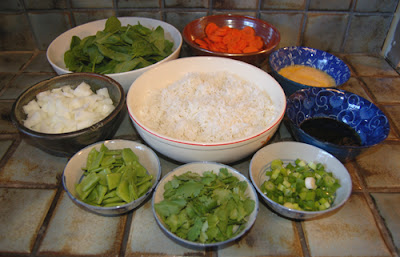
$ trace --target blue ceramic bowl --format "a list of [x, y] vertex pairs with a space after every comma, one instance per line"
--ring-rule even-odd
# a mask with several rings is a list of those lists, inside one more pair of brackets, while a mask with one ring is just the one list
[[277, 50], [270, 54], [269, 59], [269, 63], [272, 75], [278, 82], [285, 91], [286, 96], [289, 96], [297, 90], [305, 88], [309, 88], [313, 87], [298, 83], [286, 78], [278, 73], [283, 68], [292, 65], [301, 65], [310, 66], [321, 70], [327, 73], [335, 80], [336, 86], [339, 86], [345, 83], [350, 77], [351, 73], [347, 65], [339, 58], [329, 53], [308, 47], [296, 46], [289, 47], [285, 47]]
[[[285, 122], [289, 124], [289, 128], [296, 140], [316, 146], [330, 153], [343, 162], [345, 162], [353, 159], [366, 149], [379, 143], [386, 139], [390, 130], [389, 122], [386, 116], [379, 108], [369, 101], [353, 93], [338, 89], [332, 88], [310, 88], [297, 91], [287, 98], [287, 107], [285, 115]], [[303, 122], [309, 119], [322, 117], [329, 118], [343, 122], [351, 127], [356, 133], [360, 140], [360, 146], [348, 145], [340, 145], [320, 140], [308, 134], [300, 127]]]

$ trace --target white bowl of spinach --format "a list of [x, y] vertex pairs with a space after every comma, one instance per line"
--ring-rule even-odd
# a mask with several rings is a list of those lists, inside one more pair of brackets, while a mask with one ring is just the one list
[[56, 38], [49, 46], [47, 50], [47, 59], [58, 75], [73, 72], [92, 72], [107, 75], [120, 83], [126, 92], [135, 79], [147, 70], [161, 63], [178, 58], [182, 45], [182, 37], [180, 32], [173, 26], [165, 22], [155, 19], [140, 17], [109, 17], [111, 18], [91, 22], [77, 26], [65, 32]]

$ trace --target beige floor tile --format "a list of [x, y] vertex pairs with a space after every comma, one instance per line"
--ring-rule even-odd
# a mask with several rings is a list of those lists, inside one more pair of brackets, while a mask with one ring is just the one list
[[255, 223], [249, 233], [247, 234], [232, 246], [221, 249], [217, 252], [219, 257], [253, 256], [302, 256], [300, 242], [295, 229], [293, 221], [283, 218], [270, 210], [266, 205], [260, 202], [260, 209]]
[[38, 232], [48, 211], [55, 194], [55, 190], [29, 189], [22, 189], [0, 188], [0, 251], [26, 253], [30, 253], [36, 238]]
[[382, 75], [391, 76], [397, 76], [397, 74], [393, 68], [383, 59], [378, 57], [365, 55], [349, 55], [345, 57], [353, 68], [358, 76], [384, 76]]
[[75, 205], [64, 191], [52, 217], [42, 243], [39, 250], [40, 253], [51, 253], [60, 256], [71, 255], [113, 256], [117, 256], [120, 250], [120, 244], [122, 240], [124, 225], [126, 221], [126, 216], [107, 217], [91, 213]]
[[362, 79], [365, 83], [368, 88], [371, 92], [378, 103], [393, 103], [400, 104], [400, 78], [398, 77], [372, 78], [374, 77], [364, 77], [360, 79]]
[[353, 194], [345, 205], [337, 212], [331, 216], [304, 222], [305, 235], [310, 249], [311, 256], [391, 256], [381, 236], [366, 202], [360, 194]]
[[358, 172], [364, 179], [367, 187], [390, 188], [395, 188], [400, 186], [400, 144], [390, 143], [384, 143], [374, 147], [358, 157], [356, 161], [358, 168]]
[[56, 186], [67, 162], [67, 158], [58, 157], [52, 156], [28, 144], [24, 141], [21, 142], [14, 154], [10, 157], [4, 167], [0, 168], [0, 182], [8, 182], [25, 184], [29, 183], [33, 184], [50, 185]]
[[372, 196], [376, 203], [380, 214], [383, 218], [385, 223], [389, 230], [396, 248], [400, 250], [400, 204], [399, 206], [400, 200], [400, 193], [373, 193]]

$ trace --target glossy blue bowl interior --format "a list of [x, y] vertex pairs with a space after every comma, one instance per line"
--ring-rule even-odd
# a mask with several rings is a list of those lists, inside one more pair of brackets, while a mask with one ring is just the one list
[[[361, 96], [347, 91], [334, 88], [309, 88], [297, 91], [287, 98], [287, 107], [285, 115], [285, 119], [295, 139], [299, 141], [314, 145], [327, 151], [343, 162], [353, 159], [366, 149], [379, 143], [386, 139], [390, 131], [389, 121], [384, 113], [375, 105]], [[361, 146], [345, 146], [321, 141], [309, 135], [299, 127], [306, 120], [318, 117], [328, 117], [343, 122], [353, 128], [359, 136], [361, 140]]]
[[309, 86], [295, 82], [284, 77], [279, 74], [279, 70], [285, 67], [293, 65], [302, 65], [314, 67], [327, 73], [335, 80], [336, 86], [339, 86], [345, 83], [350, 77], [351, 73], [347, 65], [339, 58], [331, 54], [324, 51], [308, 47], [296, 46], [289, 47], [285, 47], [277, 50], [270, 54], [269, 59], [269, 64], [271, 68], [272, 74], [284, 90], [286, 95], [289, 96], [297, 90], [305, 88], [312, 88]]

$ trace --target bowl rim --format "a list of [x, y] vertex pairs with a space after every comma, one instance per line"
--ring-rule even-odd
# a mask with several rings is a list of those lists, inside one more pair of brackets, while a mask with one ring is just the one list
[[[259, 201], [256, 189], [248, 178], [244, 174], [240, 172], [236, 169], [231, 166], [217, 162], [211, 161], [195, 161], [193, 162], [185, 163], [173, 169], [166, 174], [159, 182], [154, 190], [152, 198], [152, 209], [153, 215], [158, 225], [163, 228], [163, 231], [179, 242], [184, 243], [193, 247], [211, 247], [224, 245], [232, 242], [243, 236], [248, 232], [255, 223], [259, 210]], [[248, 189], [251, 191], [250, 195], [254, 196], [255, 206], [254, 211], [248, 216], [254, 216], [254, 219], [251, 224], [249, 224], [250, 220], [247, 221], [247, 228], [243, 229], [240, 233], [235, 236], [224, 241], [212, 243], [207, 244], [194, 242], [180, 237], [170, 231], [162, 222], [158, 217], [154, 207], [156, 194], [157, 190], [164, 184], [171, 180], [171, 176], [178, 170], [182, 170], [185, 166], [202, 165], [204, 164], [209, 165], [207, 164], [213, 165], [220, 168], [227, 168], [230, 173], [234, 173], [236, 177], [239, 176], [242, 181], [246, 181], [248, 185]], [[202, 171], [205, 172], [206, 170]], [[167, 181], [165, 180], [170, 179]]]
[[[272, 61], [273, 61], [274, 57], [280, 53], [280, 52], [284, 52], [291, 51], [295, 49], [301, 49], [309, 51], [313, 51], [326, 54], [328, 56], [332, 57], [340, 62], [343, 66], [345, 70], [345, 74], [346, 74], [344, 81], [341, 83], [331, 87], [325, 87], [328, 88], [336, 88], [342, 85], [347, 82], [350, 78], [351, 76], [351, 72], [349, 67], [342, 59], [335, 55], [326, 51], [319, 49], [311, 47], [303, 46], [288, 46], [277, 49], [270, 54], [268, 58], [268, 62], [272, 72], [277, 76], [282, 79], [287, 81], [290, 82], [296, 86], [306, 88], [319, 88], [317, 87], [311, 86], [304, 84], [302, 84], [287, 78], [278, 73], [280, 71], [275, 69]], [[303, 65], [311, 67], [313, 67], [312, 65], [308, 65], [308, 63], [304, 63]], [[333, 78], [335, 81], [336, 82], [336, 78]]]
[[[252, 56], [265, 53], [268, 53], [274, 50], [279, 44], [281, 38], [279, 30], [271, 24], [261, 19], [256, 18], [249, 15], [229, 14], [217, 14], [213, 15], [209, 15], [193, 20], [186, 25], [183, 30], [182, 33], [183, 40], [189, 45], [194, 48], [200, 50], [209, 54], [215, 55], [223, 57], [243, 57]], [[188, 32], [188, 26], [197, 23], [199, 23], [204, 20], [216, 17], [222, 17], [240, 19], [245, 19], [253, 21], [257, 23], [261, 23], [265, 26], [270, 27], [276, 34], [277, 39], [275, 44], [273, 44], [269, 47], [256, 52], [246, 53], [231, 53], [219, 52], [206, 49], [200, 47], [191, 40], [185, 36]], [[264, 43], [265, 45], [265, 41], [263, 39]]]
[[[138, 69], [128, 71], [124, 72], [116, 73], [102, 74], [105, 75], [115, 77], [131, 73], [144, 71], [144, 70], [148, 69], [154, 65], [162, 62], [169, 57], [178, 52], [181, 48], [183, 43], [183, 39], [182, 35], [178, 29], [173, 25], [162, 20], [152, 18], [136, 16], [122, 16], [120, 17], [116, 16], [122, 23], [121, 19], [124, 20], [135, 19], [142, 20], [159, 22], [160, 27], [162, 25], [169, 27], [180, 37], [178, 42], [173, 41], [175, 49], [174, 48], [171, 54], [167, 56], [163, 59], [155, 63], [145, 67]], [[66, 73], [77, 73], [71, 71], [67, 68], [61, 67], [54, 62], [53, 61], [50, 55], [50, 48], [54, 48], [54, 44], [58, 41], [60, 37], [72, 32], [73, 30], [94, 24], [107, 21], [107, 17], [106, 19], [102, 19], [96, 20], [81, 24], [77, 26], [71, 28], [65, 31], [52, 40], [52, 41], [47, 48], [46, 52], [46, 56], [48, 61], [52, 66], [56, 67]], [[165, 33], [165, 29], [163, 28]]]
[[[60, 75], [57, 75], [48, 79], [43, 80], [29, 87], [21, 93], [18, 97], [14, 102], [11, 111], [11, 119], [13, 124], [21, 131], [30, 136], [37, 137], [45, 137], [50, 140], [55, 140], [60, 139], [65, 137], [78, 136], [85, 133], [87, 131], [93, 131], [102, 126], [106, 123], [111, 121], [118, 113], [122, 111], [122, 110], [125, 105], [126, 97], [124, 91], [122, 87], [118, 82], [111, 78], [107, 76], [95, 73], [73, 72], [75, 73], [68, 73]], [[56, 81], [64, 79], [66, 77], [72, 77], [94, 77], [106, 81], [115, 86], [118, 90], [120, 94], [119, 100], [116, 104], [114, 110], [104, 118], [88, 127], [81, 129], [69, 132], [63, 133], [47, 133], [36, 131], [26, 127], [21, 121], [17, 119], [16, 114], [16, 108], [19, 103], [28, 93], [32, 91], [37, 87], [43, 87], [48, 83], [52, 81]]]
[[[287, 121], [293, 126], [297, 128], [302, 134], [308, 138], [319, 142], [322, 144], [327, 145], [327, 147], [337, 149], [363, 149], [372, 147], [379, 144], [388, 138], [390, 131], [390, 125], [389, 120], [386, 115], [377, 105], [365, 98], [359, 95], [343, 89], [335, 88], [309, 87], [311, 88], [306, 88], [300, 89], [295, 92], [287, 98], [287, 103], [291, 102], [296, 96], [304, 92], [306, 94], [310, 91], [317, 91], [328, 90], [334, 93], [334, 94], [338, 94], [342, 95], [346, 97], [352, 95], [356, 95], [364, 101], [371, 104], [371, 105], [375, 106], [382, 116], [386, 117], [388, 121], [387, 125], [388, 129], [387, 133], [381, 141], [376, 143], [358, 146], [352, 145], [338, 145], [330, 142], [326, 142], [312, 136], [304, 131], [301, 127], [296, 125], [294, 121], [287, 116], [289, 109], [287, 104], [285, 111], [285, 117], [287, 117]], [[304, 119], [304, 121], [313, 118]]]
[[[313, 145], [301, 142], [293, 141], [283, 141], [279, 142], [276, 142], [263, 147], [256, 152], [251, 159], [249, 166], [249, 176], [252, 183], [257, 192], [260, 194], [263, 199], [267, 200], [268, 204], [278, 205], [285, 210], [303, 217], [303, 218], [308, 215], [319, 216], [333, 211], [338, 209], [345, 204], [350, 197], [352, 193], [352, 179], [350, 174], [348, 170], [341, 161], [334, 156], [330, 153], [324, 150]], [[260, 188], [257, 185], [254, 180], [255, 175], [252, 166], [259, 154], [269, 148], [273, 147], [278, 145], [286, 145], [290, 148], [291, 145], [301, 145], [305, 147], [311, 148], [323, 153], [331, 159], [335, 161], [342, 169], [346, 171], [345, 175], [349, 181], [349, 187], [346, 187], [348, 191], [343, 200], [336, 205], [329, 208], [325, 210], [319, 211], [305, 211], [292, 209], [285, 206], [276, 202], [275, 202], [262, 192]], [[293, 158], [292, 161], [293, 161], [297, 158]], [[288, 217], [283, 214], [283, 216]]]
[[[129, 210], [126, 208], [134, 204], [142, 201], [149, 196], [150, 193], [154, 191], [158, 184], [161, 178], [161, 173], [162, 173], [160, 160], [156, 153], [148, 146], [138, 142], [132, 140], [120, 139], [112, 139], [110, 140], [106, 140], [97, 142], [87, 146], [83, 148], [74, 154], [68, 161], [62, 173], [62, 184], [65, 191], [68, 195], [74, 202], [87, 209], [99, 213], [106, 211]], [[82, 201], [78, 198], [73, 195], [69, 190], [66, 184], [66, 178], [65, 173], [69, 163], [73, 160], [75, 156], [82, 154], [83, 151], [87, 151], [88, 149], [93, 148], [104, 143], [105, 144], [112, 143], [115, 142], [124, 142], [135, 145], [135, 146], [139, 146], [144, 149], [157, 160], [157, 177], [155, 178], [155, 182], [149, 190], [143, 195], [137, 199], [131, 202], [122, 205], [110, 207], [103, 207], [91, 205], [86, 203]]]
[[[164, 140], [173, 143], [186, 145], [193, 146], [201, 146], [214, 147], [230, 145], [236, 144], [244, 142], [250, 141], [272, 130], [282, 121], [285, 114], [287, 103], [286, 97], [283, 91], [282, 87], [276, 88], [281, 91], [283, 99], [284, 99], [282, 109], [281, 111], [277, 111], [276, 116], [272, 123], [266, 128], [247, 137], [224, 142], [198, 142], [185, 140], [181, 140], [163, 135], [160, 134], [144, 125], [136, 116], [134, 116], [129, 107], [127, 107], [129, 117], [134, 121], [134, 125], [138, 126], [148, 133], [154, 136], [158, 139]], [[185, 61], [189, 61], [197, 59], [222, 60], [234, 63], [240, 65], [246, 66], [250, 69], [259, 70], [266, 73], [266, 75], [270, 76], [268, 73], [250, 64], [240, 61], [226, 58], [222, 57], [210, 56], [195, 56], [191, 57], [188, 57], [172, 60], [146, 72], [155, 72], [159, 69], [166, 65], [171, 65], [175, 62]], [[276, 85], [279, 85], [278, 81]], [[128, 99], [126, 104], [128, 105]], [[128, 94], [129, 97], [129, 91]]]

